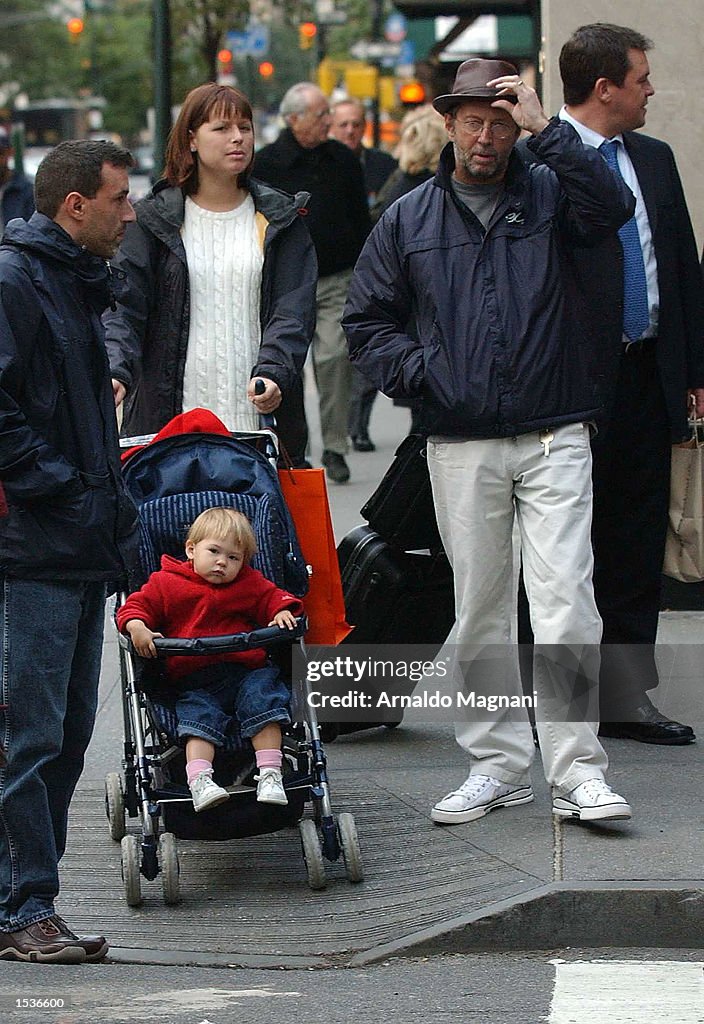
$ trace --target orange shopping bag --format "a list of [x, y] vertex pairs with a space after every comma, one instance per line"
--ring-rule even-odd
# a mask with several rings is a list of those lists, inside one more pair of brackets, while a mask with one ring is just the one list
[[312, 569], [308, 594], [302, 599], [309, 622], [306, 643], [337, 646], [353, 629], [346, 621], [341, 579], [323, 469], [279, 469], [281, 490], [294, 522], [303, 556]]

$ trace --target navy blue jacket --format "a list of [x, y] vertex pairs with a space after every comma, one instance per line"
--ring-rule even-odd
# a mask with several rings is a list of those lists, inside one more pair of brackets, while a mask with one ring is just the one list
[[352, 362], [389, 397], [422, 400], [426, 425], [431, 433], [463, 437], [504, 437], [595, 417], [602, 401], [593, 365], [594, 352], [572, 328], [569, 297], [563, 283], [561, 251], [572, 244], [591, 245], [619, 228], [633, 213], [635, 199], [595, 150], [589, 153], [572, 127], [553, 119], [528, 145], [544, 164], [527, 168], [515, 153], [510, 156], [503, 195], [485, 232], [478, 219], [453, 195], [450, 178], [454, 168], [453, 147], [445, 147], [436, 176], [407, 194], [386, 211], [373, 230], [356, 266], [343, 319]]
[[33, 188], [31, 181], [23, 174], [16, 171], [10, 178], [4, 190], [2, 198], [1, 221], [3, 225], [7, 225], [12, 219], [19, 218], [28, 220], [35, 210]]
[[26, 222], [16, 218], [7, 227], [0, 250], [0, 477], [9, 507], [8, 515], [0, 519], [0, 573], [22, 578], [84, 581], [117, 580], [130, 565], [136, 550], [136, 510], [124, 487], [120, 470], [115, 410], [100, 315], [110, 300], [108, 263], [80, 248], [58, 224], [37, 212]]
[[[150, 194], [136, 204], [137, 222], [129, 225], [112, 267], [125, 271], [129, 285], [126, 294], [103, 316], [112, 375], [127, 387], [123, 428], [126, 436], [154, 433], [182, 411], [184, 374], [187, 352], [190, 315], [189, 271], [181, 235], [185, 201], [182, 191], [160, 181]], [[261, 342], [256, 364], [251, 369], [251, 376], [263, 376], [276, 382], [285, 396], [301, 375], [315, 325], [316, 255], [302, 215], [308, 196], [304, 193], [292, 197], [252, 179], [247, 186], [252, 196], [263, 243], [261, 298]]]

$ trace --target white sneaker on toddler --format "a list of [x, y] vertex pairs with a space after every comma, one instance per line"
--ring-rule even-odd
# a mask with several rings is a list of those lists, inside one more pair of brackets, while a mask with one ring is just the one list
[[210, 772], [205, 771], [198, 774], [189, 784], [195, 811], [199, 812], [222, 803], [229, 799], [229, 794], [225, 789], [214, 783]]
[[259, 775], [254, 778], [258, 780], [257, 791], [257, 801], [281, 805], [288, 805], [288, 800], [283, 785], [281, 769], [272, 767], [260, 769]]

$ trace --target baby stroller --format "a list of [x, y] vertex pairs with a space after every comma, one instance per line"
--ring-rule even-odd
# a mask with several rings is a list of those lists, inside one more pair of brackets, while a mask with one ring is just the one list
[[[251, 744], [234, 731], [216, 756], [214, 780], [230, 792], [230, 800], [196, 815], [185, 779], [185, 754], [177, 739], [174, 696], [160, 683], [159, 661], [139, 659], [126, 636], [119, 635], [119, 648], [124, 727], [122, 774], [111, 772], [105, 780], [106, 808], [111, 837], [121, 843], [122, 875], [127, 903], [134, 907], [142, 902], [141, 877], [151, 881], [161, 875], [164, 902], [171, 905], [180, 901], [177, 839], [223, 840], [272, 833], [297, 824], [310, 888], [318, 891], [326, 886], [325, 862], [342, 860], [350, 882], [363, 881], [362, 857], [353, 814], [333, 815], [324, 750], [314, 708], [307, 701], [308, 684], [305, 679], [292, 682], [291, 724], [284, 732], [284, 787], [289, 801], [285, 806], [256, 802], [255, 763]], [[269, 430], [248, 434], [185, 433], [158, 439], [129, 455], [124, 467], [125, 483], [140, 512], [140, 578], [129, 581], [133, 590], [158, 566], [162, 553], [183, 557], [184, 536], [195, 517], [207, 507], [230, 505], [246, 515], [254, 527], [258, 550], [252, 564], [276, 584], [301, 597], [308, 587], [308, 569], [300, 551], [292, 520], [280, 493], [276, 468], [276, 438]], [[265, 646], [289, 679], [293, 636], [306, 656], [302, 638], [307, 625], [304, 616], [293, 633], [272, 626], [226, 637], [162, 639], [154, 641], [159, 654], [213, 654]], [[140, 818], [141, 838], [126, 830], [125, 815]], [[303, 817], [306, 803], [312, 804], [312, 817]], [[122, 443], [144, 443], [148, 437]]]

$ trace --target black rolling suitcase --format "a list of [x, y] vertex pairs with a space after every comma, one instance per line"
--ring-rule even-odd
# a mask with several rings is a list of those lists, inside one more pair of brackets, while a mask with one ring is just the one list
[[[427, 644], [439, 649], [447, 636], [454, 621], [454, 599], [452, 571], [444, 553], [406, 552], [390, 545], [367, 525], [360, 525], [348, 533], [338, 545], [338, 552], [347, 621], [356, 627], [343, 643], [350, 644]], [[402, 712], [394, 722], [347, 722], [335, 724], [338, 735], [381, 725], [393, 726], [400, 724]]]
[[423, 644], [441, 646], [454, 622], [454, 599], [452, 571], [444, 553], [406, 552], [390, 545], [367, 525], [361, 525], [349, 532], [338, 545], [338, 552], [347, 621], [356, 627], [347, 639], [346, 643]]

